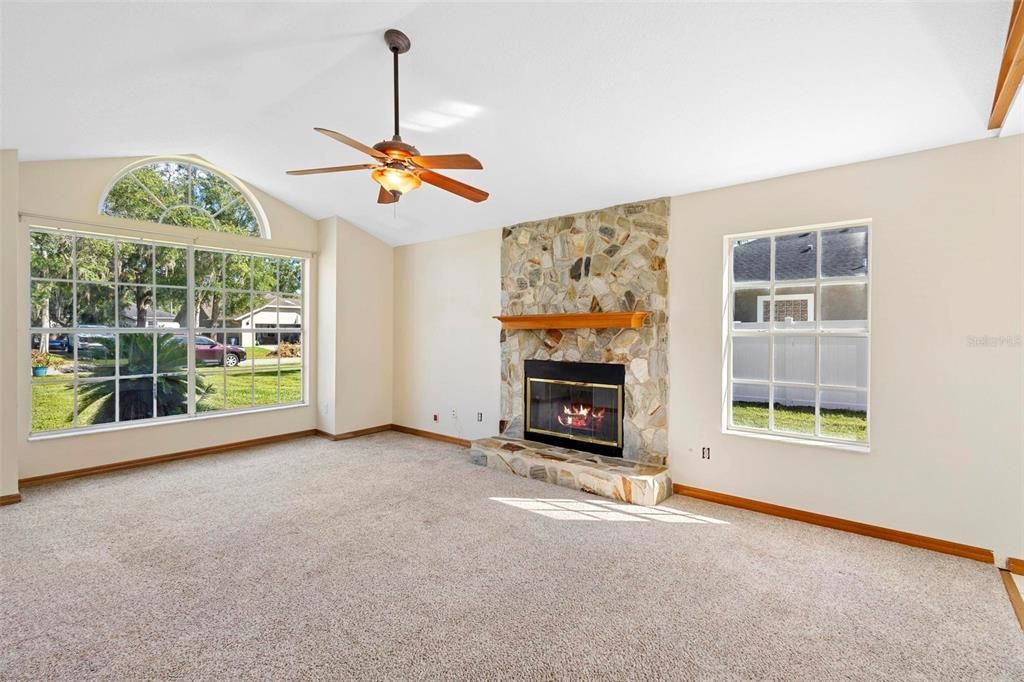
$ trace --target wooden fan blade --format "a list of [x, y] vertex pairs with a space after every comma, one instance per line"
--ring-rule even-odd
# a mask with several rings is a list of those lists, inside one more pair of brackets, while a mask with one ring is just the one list
[[346, 171], [371, 169], [377, 167], [373, 164], [359, 164], [355, 165], [339, 166], [286, 171], [287, 175], [304, 175], [328, 173], [341, 172]]
[[387, 155], [371, 147], [359, 142], [340, 133], [325, 128], [315, 127], [314, 130], [344, 144], [345, 144], [371, 156], [378, 158], [387, 159]]
[[410, 160], [419, 167], [430, 169], [483, 169], [481, 162], [469, 154], [449, 154], [445, 155], [411, 156]]
[[448, 177], [428, 170], [425, 170], [419, 173], [419, 177], [422, 181], [458, 195], [469, 200], [476, 202], [481, 202], [488, 198], [489, 194], [484, 191], [460, 182]]
[[383, 187], [381, 187], [379, 193], [377, 202], [381, 204], [386, 204], [395, 203], [399, 200], [394, 195]]

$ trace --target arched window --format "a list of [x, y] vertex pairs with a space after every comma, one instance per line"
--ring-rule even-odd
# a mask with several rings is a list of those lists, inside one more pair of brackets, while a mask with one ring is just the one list
[[266, 219], [255, 198], [238, 180], [223, 172], [197, 160], [181, 157], [164, 157], [144, 160], [129, 166], [116, 176], [102, 200], [99, 212], [111, 216], [158, 223], [267, 238], [269, 237]]

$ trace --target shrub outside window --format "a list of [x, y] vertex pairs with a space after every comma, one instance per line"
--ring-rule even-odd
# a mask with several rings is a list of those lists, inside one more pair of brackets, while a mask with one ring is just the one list
[[180, 245], [138, 241], [34, 228], [31, 232], [30, 326], [32, 357], [32, 433], [90, 428], [113, 424], [188, 418], [218, 410], [238, 410], [303, 403], [303, 259], [224, 252]]
[[868, 423], [869, 371], [869, 225], [860, 222], [727, 237], [728, 317], [726, 368], [728, 398], [724, 424], [728, 431], [773, 434], [797, 439], [867, 446], [869, 439]]

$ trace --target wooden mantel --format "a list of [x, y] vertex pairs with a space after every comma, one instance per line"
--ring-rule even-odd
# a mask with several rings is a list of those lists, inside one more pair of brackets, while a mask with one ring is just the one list
[[524, 315], [510, 316], [495, 316], [502, 324], [502, 329], [568, 329], [591, 328], [595, 329], [614, 328], [641, 328], [648, 313], [645, 311], [629, 311], [625, 312], [590, 312]]

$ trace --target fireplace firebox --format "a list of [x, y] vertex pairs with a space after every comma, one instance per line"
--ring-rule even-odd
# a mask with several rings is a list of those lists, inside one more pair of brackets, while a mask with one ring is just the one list
[[525, 392], [524, 438], [532, 440], [613, 457], [623, 457], [624, 365], [614, 364], [525, 360], [524, 365]]

